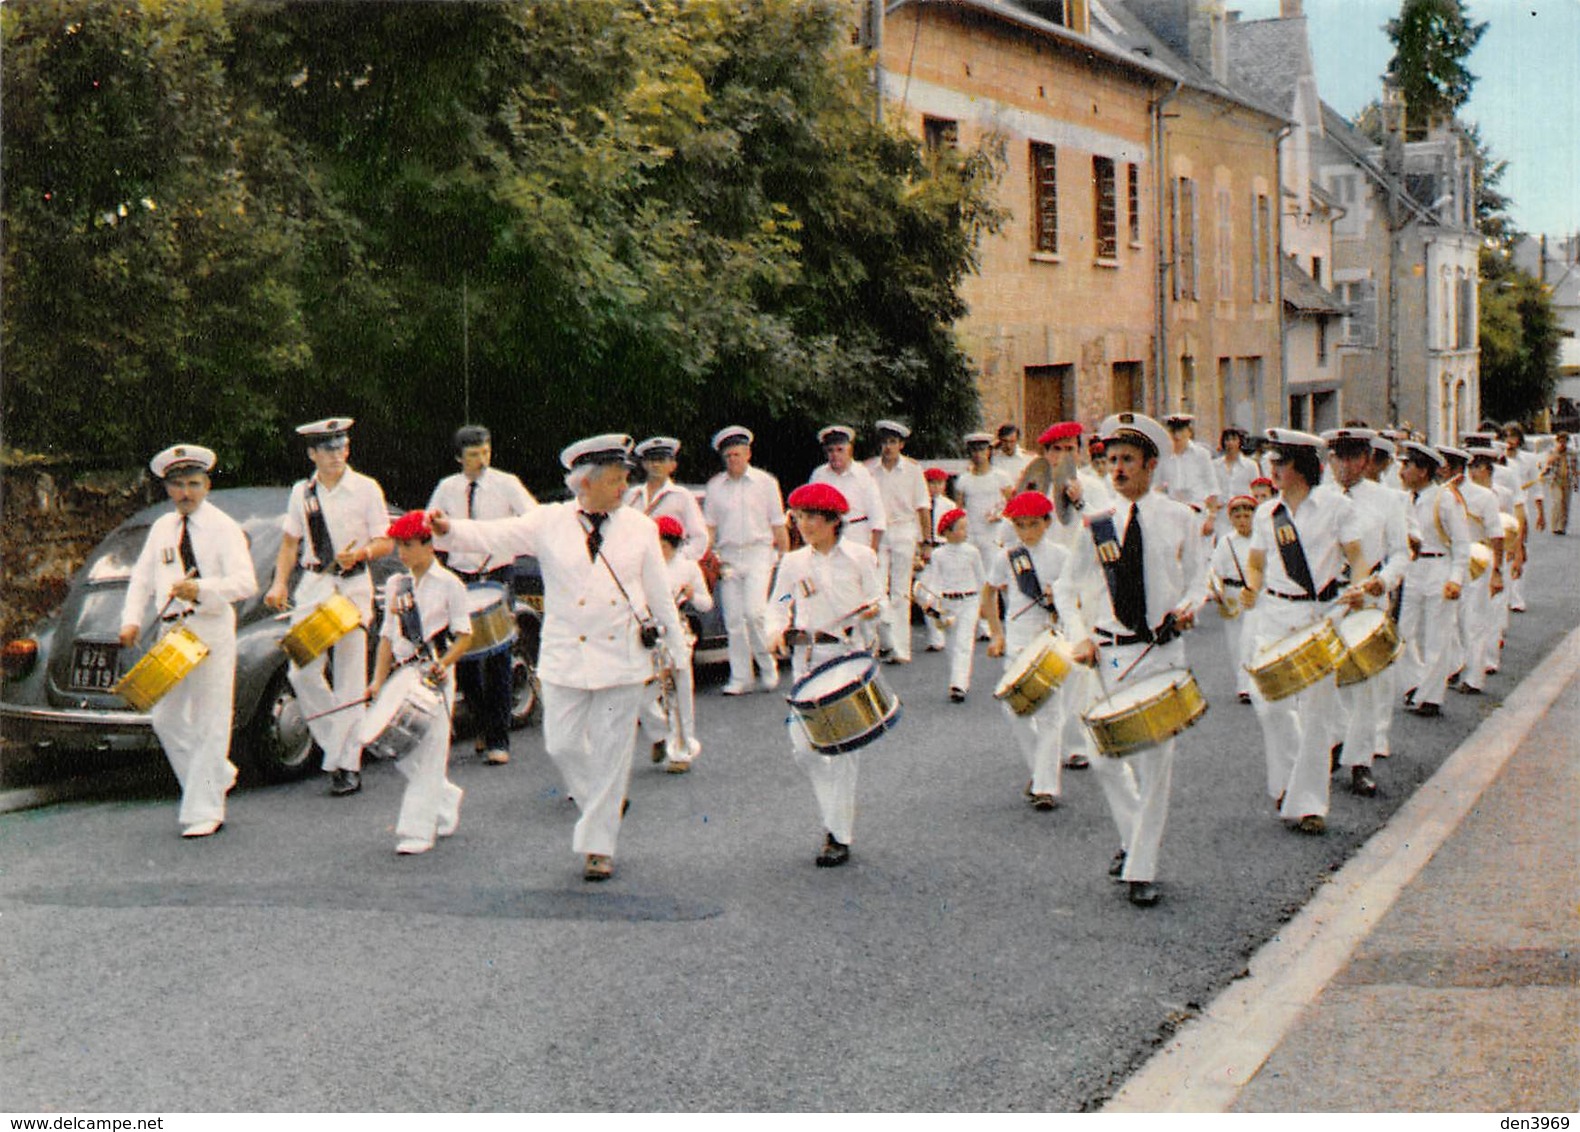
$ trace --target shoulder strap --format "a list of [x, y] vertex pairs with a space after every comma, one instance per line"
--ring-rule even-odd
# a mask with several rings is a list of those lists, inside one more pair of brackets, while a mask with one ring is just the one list
[[1119, 579], [1118, 573], [1121, 556], [1121, 548], [1113, 511], [1108, 511], [1087, 519], [1087, 526], [1091, 534], [1096, 554], [1103, 569], [1112, 607], [1118, 608]]
[[327, 568], [334, 563], [336, 557], [332, 539], [318, 498], [316, 477], [308, 482], [304, 497], [307, 524], [314, 555], [320, 568]]
[[413, 578], [409, 573], [396, 577], [395, 588], [395, 611], [398, 617], [402, 636], [417, 649], [421, 649], [425, 640], [415, 599]]
[[1317, 592], [1314, 581], [1296, 529], [1284, 503], [1280, 502], [1274, 510], [1272, 518], [1275, 529], [1275, 537], [1285, 570], [1289, 577], [1304, 590], [1309, 597], [1316, 598]]

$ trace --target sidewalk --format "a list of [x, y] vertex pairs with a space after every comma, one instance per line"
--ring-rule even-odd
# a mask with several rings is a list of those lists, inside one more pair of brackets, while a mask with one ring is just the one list
[[1558, 647], [1300, 914], [1252, 959], [1249, 976], [1230, 987], [1125, 1084], [1104, 1112], [1466, 1112], [1569, 1113], [1580, 1111], [1580, 634], [1577, 630]]

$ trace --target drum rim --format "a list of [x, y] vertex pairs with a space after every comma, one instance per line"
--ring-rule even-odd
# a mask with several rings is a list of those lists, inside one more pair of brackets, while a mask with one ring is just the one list
[[502, 598], [509, 596], [511, 590], [502, 583], [490, 581], [468, 583], [465, 587], [468, 594], [480, 591], [497, 591]]
[[861, 670], [868, 678], [868, 682], [877, 676], [877, 661], [869, 656], [864, 657], [858, 652], [825, 661], [807, 672], [801, 679], [796, 681], [787, 700], [793, 707], [808, 708], [822, 707], [847, 695], [851, 686], [847, 684], [815, 700], [798, 698], [795, 692], [809, 681], [826, 671], [842, 664], [849, 664], [854, 661], [861, 664]]
[[[1142, 686], [1142, 682], [1168, 676], [1174, 677], [1166, 687], [1181, 687], [1177, 680], [1177, 674], [1182, 673], [1195, 683], [1194, 671], [1186, 666], [1172, 666], [1156, 672], [1149, 673], [1139, 678], [1137, 683], [1131, 685], [1127, 688], [1119, 688], [1091, 704], [1087, 711], [1082, 715], [1083, 721], [1089, 716], [1095, 716], [1098, 707], [1113, 700], [1123, 692], [1132, 691]], [[1200, 693], [1200, 685], [1197, 681], [1198, 693]]]
[[847, 753], [869, 744], [893, 727], [899, 720], [903, 712], [903, 705], [896, 696], [893, 714], [880, 718], [872, 728], [858, 735], [831, 745], [820, 747], [813, 745], [812, 750], [814, 754], [831, 755]]

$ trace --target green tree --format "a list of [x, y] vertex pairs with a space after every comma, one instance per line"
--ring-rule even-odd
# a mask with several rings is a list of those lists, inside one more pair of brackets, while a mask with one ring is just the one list
[[1497, 420], [1529, 420], [1553, 403], [1561, 329], [1549, 295], [1535, 277], [1515, 266], [1505, 247], [1482, 247], [1479, 329], [1482, 416]]
[[1464, 64], [1486, 30], [1487, 23], [1471, 23], [1463, 0], [1402, 0], [1399, 16], [1384, 26], [1396, 50], [1388, 67], [1403, 94], [1412, 130], [1423, 130], [1433, 118], [1452, 118], [1468, 99], [1477, 77]]

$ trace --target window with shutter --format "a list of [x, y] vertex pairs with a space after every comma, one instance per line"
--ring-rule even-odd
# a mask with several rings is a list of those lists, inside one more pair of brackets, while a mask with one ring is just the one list
[[1054, 145], [1032, 142], [1030, 146], [1035, 248], [1037, 252], [1058, 253], [1058, 207], [1056, 151]]
[[1099, 259], [1116, 259], [1118, 252], [1117, 190], [1113, 160], [1095, 155], [1092, 160], [1095, 209], [1096, 254]]

